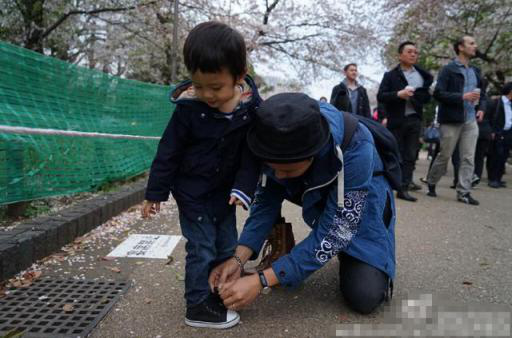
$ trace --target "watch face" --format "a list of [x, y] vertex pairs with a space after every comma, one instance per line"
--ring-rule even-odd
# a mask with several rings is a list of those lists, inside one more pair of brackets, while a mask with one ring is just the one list
[[261, 291], [261, 293], [265, 295], [270, 293], [271, 289], [270, 287], [264, 287]]

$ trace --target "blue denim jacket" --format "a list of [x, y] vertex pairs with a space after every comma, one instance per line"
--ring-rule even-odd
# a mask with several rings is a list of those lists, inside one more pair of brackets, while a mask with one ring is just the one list
[[[377, 268], [394, 278], [395, 272], [395, 242], [394, 238], [395, 208], [392, 191], [385, 177], [380, 175], [374, 177], [373, 173], [382, 170], [382, 163], [375, 147], [371, 133], [366, 127], [360, 124], [345, 152], [341, 154], [338, 145], [342, 143], [344, 126], [342, 115], [330, 104], [320, 103], [321, 112], [328, 120], [331, 128], [332, 140], [314, 159], [312, 165], [304, 175], [297, 179], [289, 180], [278, 180], [269, 167], [265, 167], [249, 216], [239, 240], [239, 244], [250, 248], [254, 251], [253, 259], [257, 256], [281, 209], [281, 204], [285, 199], [302, 206], [303, 221], [312, 229], [308, 236], [294, 247], [290, 254], [282, 257], [273, 263], [272, 267], [281, 285], [296, 286], [313, 272], [319, 269], [340, 252], [344, 252]], [[392, 217], [385, 223], [384, 213], [387, 200], [392, 210]], [[343, 191], [342, 198], [339, 191]]]

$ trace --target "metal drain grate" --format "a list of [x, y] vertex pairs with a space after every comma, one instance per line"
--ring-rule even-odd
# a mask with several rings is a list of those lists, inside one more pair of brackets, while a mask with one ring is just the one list
[[39, 337], [43, 338], [50, 337], [54, 338], [61, 337], [86, 337], [98, 323], [108, 312], [119, 298], [130, 286], [129, 282], [123, 281], [102, 281], [47, 279], [39, 279], [27, 288], [14, 289], [5, 297], [0, 299], [0, 337], [13, 330], [25, 332], [23, 337]]

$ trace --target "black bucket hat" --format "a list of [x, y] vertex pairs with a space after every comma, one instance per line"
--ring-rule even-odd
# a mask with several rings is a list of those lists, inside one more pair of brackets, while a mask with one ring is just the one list
[[249, 131], [247, 137], [248, 146], [253, 153], [264, 160], [279, 163], [297, 162], [312, 157], [322, 149], [330, 139], [330, 131], [328, 123], [321, 113], [318, 102], [302, 93], [281, 93], [273, 96], [262, 102], [256, 113], [253, 125]]

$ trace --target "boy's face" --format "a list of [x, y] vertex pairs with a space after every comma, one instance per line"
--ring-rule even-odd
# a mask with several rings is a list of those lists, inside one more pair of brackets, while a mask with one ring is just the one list
[[206, 103], [213, 108], [218, 108], [230, 100], [235, 96], [236, 85], [243, 79], [244, 75], [241, 76], [235, 79], [231, 73], [225, 68], [220, 71], [215, 73], [204, 73], [199, 70], [192, 74], [191, 78], [197, 97], [202, 101]]

